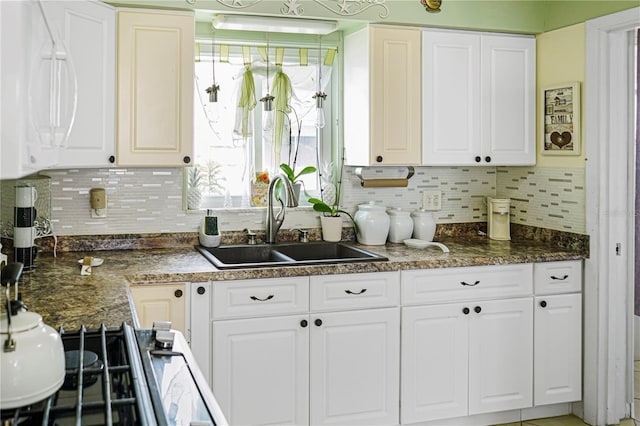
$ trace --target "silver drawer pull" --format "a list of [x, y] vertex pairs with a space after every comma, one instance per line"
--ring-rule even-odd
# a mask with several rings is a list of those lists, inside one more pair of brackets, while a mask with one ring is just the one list
[[554, 280], [558, 280], [562, 281], [567, 279], [568, 277], [568, 275], [565, 275], [562, 277], [551, 276], [552, 279]]
[[350, 290], [345, 290], [345, 293], [352, 295], [359, 295], [365, 293], [367, 290], [365, 287], [358, 292], [353, 292]]
[[475, 286], [479, 284], [481, 282], [479, 281], [475, 281], [473, 284], [467, 283], [463, 281], [462, 280], [461, 285], [466, 286]]
[[266, 301], [271, 299], [275, 296], [274, 295], [270, 295], [263, 299], [262, 299], [255, 296], [250, 296], [251, 300], [258, 301]]

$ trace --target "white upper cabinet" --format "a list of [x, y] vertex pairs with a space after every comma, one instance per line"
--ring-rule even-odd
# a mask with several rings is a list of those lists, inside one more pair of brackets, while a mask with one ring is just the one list
[[121, 166], [182, 166], [191, 164], [193, 155], [193, 93], [195, 22], [192, 13], [148, 11], [119, 11], [118, 16], [118, 50], [117, 113], [118, 117], [117, 140], [117, 164]]
[[423, 138], [422, 165], [535, 165], [535, 39], [527, 36], [503, 35], [469, 32], [424, 29], [422, 42], [423, 108], [422, 132]]
[[57, 167], [105, 167], [113, 165], [115, 152], [115, 73], [116, 15], [115, 8], [98, 1], [71, 1], [59, 2], [44, 2], [45, 9], [50, 12], [52, 20], [57, 24], [74, 65], [77, 84], [77, 105], [74, 123], [68, 138], [61, 151]]
[[344, 37], [344, 132], [346, 165], [419, 165], [421, 156], [421, 81], [421, 30], [416, 28], [385, 26], [371, 26]]

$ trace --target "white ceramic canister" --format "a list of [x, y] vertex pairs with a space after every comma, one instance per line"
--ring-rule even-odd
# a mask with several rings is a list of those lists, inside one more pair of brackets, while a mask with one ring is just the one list
[[412, 212], [411, 215], [413, 219], [414, 226], [413, 230], [413, 234], [414, 238], [426, 241], [433, 241], [434, 235], [435, 235], [436, 225], [432, 212], [423, 209], [419, 209], [419, 210]]
[[390, 217], [390, 225], [388, 238], [391, 243], [401, 243], [405, 240], [411, 238], [414, 225], [413, 221], [410, 215], [410, 211], [399, 208], [388, 209], [387, 212]]
[[372, 202], [358, 205], [358, 209], [355, 214], [354, 219], [358, 227], [357, 238], [359, 243], [367, 245], [385, 245], [389, 231], [390, 223], [390, 219], [383, 206], [379, 206]]

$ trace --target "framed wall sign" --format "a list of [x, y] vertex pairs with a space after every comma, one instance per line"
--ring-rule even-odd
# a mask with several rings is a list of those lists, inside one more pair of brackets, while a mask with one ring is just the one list
[[581, 150], [580, 119], [580, 82], [575, 82], [550, 86], [543, 89], [542, 117], [543, 116], [541, 133], [543, 138], [542, 142], [541, 153], [545, 155], [580, 155]]

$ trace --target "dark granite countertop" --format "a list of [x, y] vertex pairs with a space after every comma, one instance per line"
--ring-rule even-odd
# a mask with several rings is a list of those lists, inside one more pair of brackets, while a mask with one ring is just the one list
[[[36, 269], [23, 274], [20, 284], [20, 290], [29, 309], [42, 315], [45, 323], [57, 328], [62, 327], [68, 330], [76, 329], [83, 324], [88, 327], [96, 327], [103, 323], [109, 326], [119, 326], [122, 322], [133, 323], [130, 301], [129, 285], [138, 285], [183, 282], [197, 282], [276, 277], [385, 271], [415, 269], [536, 262], [581, 259], [585, 257], [583, 253], [551, 244], [532, 241], [493, 241], [486, 238], [458, 238], [440, 240], [451, 250], [445, 254], [438, 248], [413, 249], [400, 244], [389, 244], [385, 246], [361, 246], [366, 249], [387, 257], [390, 261], [362, 263], [229, 270], [223, 271], [217, 269], [212, 265], [192, 247], [165, 249], [62, 252], [55, 259], [52, 253], [41, 253], [36, 261]], [[94, 268], [91, 276], [81, 276], [78, 260], [87, 255], [104, 258], [104, 264]]]

